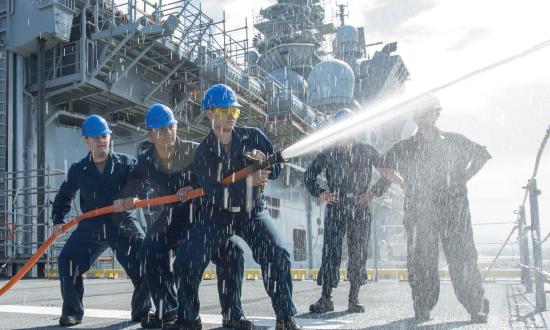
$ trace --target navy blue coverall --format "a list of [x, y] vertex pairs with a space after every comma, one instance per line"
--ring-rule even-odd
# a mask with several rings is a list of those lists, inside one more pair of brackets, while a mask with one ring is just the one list
[[477, 266], [477, 251], [474, 243], [465, 176], [468, 165], [472, 160], [486, 160], [492, 158], [485, 148], [459, 134], [440, 131], [437, 137], [430, 141], [425, 140], [419, 133], [394, 145], [384, 156], [385, 167], [393, 169], [399, 173], [404, 181], [404, 223], [407, 234], [407, 264], [409, 276], [408, 280], [412, 291], [414, 308], [417, 313], [432, 310], [438, 299], [440, 286], [438, 269], [439, 253], [439, 243], [441, 242], [449, 268], [450, 275], [456, 296], [470, 314], [475, 314], [480, 310], [484, 293], [481, 274]]
[[[229, 155], [212, 132], [205, 138], [196, 150], [193, 168], [205, 193], [200, 221], [189, 232], [189, 239], [185, 240], [178, 250], [174, 266], [174, 270], [179, 284], [178, 293], [179, 304], [178, 319], [192, 321], [198, 317], [200, 305], [198, 291], [203, 272], [212, 256], [219, 247], [224, 245], [229, 236], [238, 235], [250, 246], [255, 261], [260, 264], [265, 288], [272, 301], [276, 316], [288, 318], [296, 314], [296, 310], [292, 300], [292, 282], [290, 270], [291, 264], [290, 255], [284, 247], [284, 243], [280, 237], [264, 204], [262, 189], [250, 186], [243, 180], [224, 187], [218, 183], [221, 179], [246, 166], [246, 160], [242, 155], [255, 149], [260, 150], [268, 155], [273, 153], [272, 145], [265, 135], [258, 129], [249, 127], [237, 126], [233, 129]], [[275, 165], [270, 168], [271, 172], [270, 179], [276, 179], [280, 171], [280, 165]]]
[[[100, 216], [82, 221], [66, 242], [58, 258], [61, 289], [63, 300], [62, 314], [82, 319], [84, 312], [84, 308], [82, 300], [84, 292], [82, 274], [89, 270], [92, 263], [101, 255], [103, 251], [110, 247], [134, 285], [134, 289], [131, 305], [133, 318], [146, 315], [151, 307], [149, 292], [144, 280], [140, 273], [139, 251], [145, 234], [132, 211]], [[80, 191], [80, 207], [83, 213], [99, 208], [112, 205], [115, 199], [122, 197], [122, 191], [136, 163], [136, 159], [128, 155], [111, 152], [102, 175], [99, 171], [91, 158], [91, 154], [71, 166], [66, 178], [54, 200], [52, 214], [54, 225], [64, 223], [64, 218], [71, 208], [71, 202], [77, 191]]]
[[[177, 299], [173, 272], [171, 266], [171, 256], [186, 237], [201, 213], [200, 199], [152, 208], [155, 220], [149, 228], [140, 253], [145, 273], [145, 277], [149, 286], [158, 317], [162, 318], [177, 312]], [[139, 155], [137, 165], [125, 191], [125, 197], [131, 197], [137, 196], [150, 198], [174, 194], [181, 188], [186, 186], [199, 187], [195, 176], [191, 170], [195, 148], [198, 144], [182, 140], [178, 138], [176, 142], [176, 151], [173, 157], [171, 169], [164, 168], [159, 159], [153, 145]], [[244, 271], [244, 252], [237, 242], [230, 239], [225, 246], [217, 251], [211, 257], [216, 266], [219, 296], [223, 315], [232, 319], [239, 319], [243, 314], [240, 298]]]
[[[359, 195], [368, 192], [371, 179], [373, 166], [379, 168], [382, 164], [382, 158], [376, 149], [368, 144], [354, 142], [347, 146], [332, 147], [318, 154], [311, 163], [304, 174], [304, 183], [311, 194], [316, 197], [327, 190], [318, 177], [324, 171], [329, 193], [339, 193], [339, 198], [335, 203], [327, 205], [324, 221], [324, 239], [322, 259], [322, 263], [317, 280], [318, 285], [329, 286], [336, 289], [339, 281], [339, 271], [341, 260], [343, 238], [347, 231], [349, 257], [348, 268], [348, 275], [350, 282], [359, 286], [367, 281], [366, 272], [367, 249], [370, 235], [371, 215], [369, 208], [358, 205], [355, 200]], [[377, 196], [381, 196], [390, 186], [390, 182], [382, 178], [370, 190]]]

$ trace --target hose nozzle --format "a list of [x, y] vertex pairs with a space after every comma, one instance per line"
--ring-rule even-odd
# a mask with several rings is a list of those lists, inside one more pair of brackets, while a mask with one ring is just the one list
[[250, 170], [251, 172], [256, 171], [261, 169], [265, 169], [273, 165], [283, 163], [287, 161], [282, 157], [282, 152], [278, 151], [268, 157], [267, 159], [255, 162], [254, 163], [250, 165]]
[[221, 182], [224, 185], [228, 185], [244, 179], [249, 175], [256, 171], [267, 168], [273, 165], [285, 162], [285, 160], [282, 156], [281, 152], [276, 152], [264, 160], [258, 160], [247, 158], [252, 163], [244, 168], [223, 179]]

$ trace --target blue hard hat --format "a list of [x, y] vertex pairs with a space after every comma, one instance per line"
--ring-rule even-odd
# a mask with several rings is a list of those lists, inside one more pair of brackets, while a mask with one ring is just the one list
[[96, 115], [89, 115], [84, 121], [82, 125], [82, 136], [90, 137], [107, 134], [111, 134], [112, 132], [109, 127], [106, 121], [103, 117]]
[[206, 92], [203, 97], [202, 104], [202, 111], [210, 110], [213, 108], [219, 108], [242, 107], [238, 102], [236, 94], [229, 86], [222, 84], [217, 84], [210, 87]]
[[353, 116], [353, 112], [350, 109], [346, 108], [342, 108], [335, 112], [333, 116], [333, 121], [338, 121], [342, 119], [347, 118], [351, 116]]
[[157, 103], [150, 107], [146, 113], [145, 118], [146, 129], [153, 129], [178, 124], [171, 109], [167, 106], [163, 104]]

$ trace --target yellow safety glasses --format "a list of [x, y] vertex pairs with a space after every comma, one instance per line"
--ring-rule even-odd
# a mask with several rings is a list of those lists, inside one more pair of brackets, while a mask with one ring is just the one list
[[236, 107], [232, 107], [228, 108], [214, 108], [213, 111], [215, 115], [226, 117], [231, 117], [235, 119], [236, 119], [239, 117], [240, 113], [240, 108]]

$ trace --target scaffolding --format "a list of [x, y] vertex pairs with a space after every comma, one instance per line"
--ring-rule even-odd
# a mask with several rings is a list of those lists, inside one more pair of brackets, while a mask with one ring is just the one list
[[[38, 97], [37, 107], [40, 114], [45, 109], [54, 109], [52, 116], [61, 110], [67, 119], [72, 111], [74, 118], [90, 113], [102, 114], [111, 123], [123, 122], [136, 127], [138, 132], [143, 127], [145, 111], [154, 103], [162, 103], [171, 106], [180, 125], [178, 134], [185, 139], [198, 141], [208, 133], [210, 126], [200, 109], [200, 101], [205, 90], [214, 83], [226, 83], [235, 89], [243, 108], [241, 122], [246, 125], [257, 126], [272, 132], [272, 138], [282, 137], [287, 145], [315, 128], [316, 121], [313, 109], [305, 108], [279, 113], [279, 102], [274, 106], [275, 100], [283, 95], [288, 104], [294, 98], [258, 63], [250, 63], [248, 54], [253, 53], [248, 21], [244, 19], [244, 25], [228, 28], [225, 14], [218, 20], [206, 16], [197, 0], [115, 0], [96, 0], [64, 1], [58, 0], [53, 3], [67, 11], [67, 35], [65, 40], [48, 41], [47, 47], [29, 48], [26, 42], [35, 43], [43, 37], [22, 32], [27, 10], [36, 10], [32, 5], [17, 1], [12, 15], [7, 17], [13, 40], [26, 40], [12, 46], [14, 52], [24, 52], [24, 80], [27, 92]], [[39, 11], [46, 21], [50, 19], [43, 8]], [[291, 130], [295, 134], [289, 141], [286, 137]], [[76, 120], [71, 120], [71, 124], [80, 125]]]
[[[8, 147], [7, 149], [8, 141], [8, 104], [7, 75], [7, 52], [4, 43], [0, 43], [0, 48], [0, 171], [6, 171], [8, 167]], [[5, 16], [7, 15], [8, 9], [6, 4], [0, 4], [0, 24], [4, 25], [5, 21]], [[5, 30], [0, 30], [0, 39], [5, 40]], [[0, 184], [0, 189], [6, 189], [6, 182], [2, 181]], [[6, 205], [0, 200], [0, 210], [5, 209]]]
[[[12, 274], [17, 271], [18, 267], [25, 263], [52, 232], [52, 223], [50, 218], [52, 199], [59, 189], [51, 184], [54, 177], [65, 175], [65, 171], [48, 168], [42, 169], [34, 169], [27, 171], [2, 172], [2, 179], [6, 185], [6, 189], [0, 191], [0, 198], [6, 207], [0, 210], [0, 270]], [[56, 243], [37, 263], [50, 268], [55, 259], [55, 250], [61, 243]], [[45, 185], [41, 187], [34, 183], [44, 172]], [[40, 205], [38, 195], [44, 193], [44, 203]], [[47, 219], [44, 224], [37, 221], [41, 217]]]
[[[174, 107], [176, 117], [181, 122], [180, 135], [191, 140], [203, 137], [208, 130], [208, 124], [200, 112], [200, 99], [205, 89], [212, 83], [226, 82], [235, 87], [245, 108], [243, 118], [248, 124], [262, 126], [266, 123], [265, 105], [262, 82], [267, 74], [260, 69], [246, 70], [246, 55], [249, 51], [248, 21], [242, 26], [229, 30], [226, 25], [225, 13], [219, 22], [207, 16], [196, 2], [188, 0], [157, 1], [139, 0], [120, 1], [90, 0], [76, 2], [77, 13], [73, 18], [69, 40], [58, 44], [45, 51], [45, 98], [53, 107], [77, 109], [97, 109], [111, 121], [121, 120], [142, 127], [145, 111], [151, 105], [158, 102]], [[203, 78], [204, 68], [219, 60], [236, 69], [244, 78], [235, 82], [222, 77], [217, 81]], [[38, 93], [38, 54], [32, 54], [27, 58], [25, 79], [31, 93]]]

